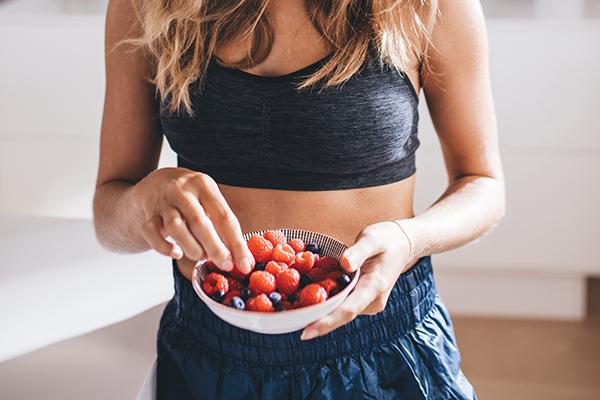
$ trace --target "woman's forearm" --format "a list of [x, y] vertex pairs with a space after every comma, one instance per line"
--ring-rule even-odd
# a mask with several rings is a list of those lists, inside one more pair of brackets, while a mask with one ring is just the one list
[[489, 177], [477, 176], [466, 176], [455, 180], [435, 203], [425, 211], [413, 218], [399, 221], [411, 244], [411, 259], [415, 260], [424, 256], [444, 252], [464, 245], [476, 239], [495, 226], [503, 217], [505, 210], [505, 193], [503, 180]]
[[94, 210], [94, 224], [97, 237], [101, 245], [111, 251], [121, 253], [132, 253], [145, 251], [151, 249], [142, 235], [140, 227], [145, 223], [145, 217], [143, 212], [134, 206], [132, 199], [132, 184], [124, 181], [112, 181], [104, 184], [96, 189], [93, 206]]

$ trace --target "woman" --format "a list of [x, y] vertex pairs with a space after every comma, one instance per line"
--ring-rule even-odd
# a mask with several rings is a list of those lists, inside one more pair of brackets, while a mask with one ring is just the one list
[[[94, 206], [97, 235], [102, 245], [116, 252], [133, 252], [153, 249], [174, 259], [176, 294], [163, 315], [159, 336], [158, 396], [165, 399], [334, 398], [475, 399], [474, 391], [460, 370], [451, 324], [433, 283], [429, 255], [449, 250], [476, 239], [499, 221], [504, 213], [504, 188], [488, 71], [486, 35], [481, 8], [476, 0], [385, 1], [363, 0], [303, 1], [186, 0], [174, 1], [110, 0], [107, 18], [107, 89], [102, 131], [100, 165]], [[260, 335], [229, 326], [210, 313], [192, 291], [190, 280], [195, 263], [208, 257], [226, 272], [236, 267], [245, 274], [255, 265], [241, 233], [280, 228], [304, 229], [328, 234], [350, 245], [341, 258], [343, 269], [362, 272], [357, 286], [340, 308], [301, 331], [286, 335]], [[416, 147], [418, 91], [423, 90], [442, 147], [449, 178], [448, 190], [428, 209], [415, 217], [412, 208], [415, 177], [414, 154]], [[164, 134], [179, 157], [179, 168], [156, 169]]]

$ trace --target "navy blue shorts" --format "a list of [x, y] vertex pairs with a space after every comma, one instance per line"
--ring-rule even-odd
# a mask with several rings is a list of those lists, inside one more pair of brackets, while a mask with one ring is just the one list
[[300, 341], [301, 331], [278, 335], [259, 334], [232, 326], [216, 317], [197, 296], [188, 280], [183, 277], [175, 266], [175, 295], [166, 308], [161, 321], [158, 337], [158, 355], [157, 396], [158, 400], [217, 399], [294, 399], [429, 399], [477, 399], [473, 389], [460, 369], [460, 357], [449, 315], [437, 292], [432, 272], [430, 257], [425, 257], [401, 276], [392, 291], [385, 310], [373, 316], [359, 316], [355, 320], [325, 336], [307, 341]]

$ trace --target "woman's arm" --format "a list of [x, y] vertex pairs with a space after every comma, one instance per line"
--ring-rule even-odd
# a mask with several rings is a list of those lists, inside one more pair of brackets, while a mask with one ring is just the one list
[[388, 221], [369, 226], [359, 234], [355, 244], [344, 253], [341, 261], [344, 268], [351, 272], [361, 268], [362, 276], [353, 292], [335, 312], [306, 328], [302, 339], [323, 335], [350, 321], [360, 314], [373, 314], [383, 310], [390, 292], [399, 275], [421, 257], [453, 249], [472, 241], [497, 224], [504, 214], [505, 206], [504, 182], [498, 144], [496, 122], [489, 79], [487, 39], [483, 15], [478, 0], [440, 0], [441, 18], [432, 35], [433, 48], [430, 48], [428, 62], [436, 75], [423, 77], [423, 88], [434, 125], [439, 136], [449, 178], [448, 189], [428, 210], [413, 218], [397, 221], [400, 227]]
[[[208, 257], [225, 270], [231, 270], [234, 259], [242, 272], [249, 272], [253, 258], [244, 242], [239, 223], [212, 179], [204, 174], [180, 168], [168, 168], [156, 170], [163, 138], [159, 117], [159, 109], [154, 86], [148, 81], [152, 70], [150, 61], [140, 48], [121, 42], [126, 39], [140, 35], [135, 16], [129, 0], [111, 0], [108, 7], [106, 29], [106, 94], [101, 136], [100, 161], [94, 204], [94, 219], [98, 239], [103, 246], [116, 252], [136, 252], [153, 248], [163, 254], [179, 259], [184, 256], [192, 260], [199, 260]], [[168, 236], [174, 239], [178, 247], [166, 240]]]

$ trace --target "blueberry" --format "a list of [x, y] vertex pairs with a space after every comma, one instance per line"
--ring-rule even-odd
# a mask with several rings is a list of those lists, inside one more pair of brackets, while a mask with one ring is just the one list
[[275, 312], [279, 312], [286, 311], [286, 309], [282, 306], [280, 305], [275, 308]]
[[306, 245], [306, 247], [305, 251], [309, 251], [313, 253], [314, 254], [320, 254], [321, 252], [321, 250], [318, 244], [316, 243], [310, 243]]
[[230, 300], [228, 306], [238, 310], [244, 310], [245, 308], [245, 303], [243, 299], [237, 296], [235, 296]]
[[281, 303], [282, 297], [280, 293], [276, 292], [273, 292], [268, 296], [272, 303], [274, 307], [276, 307]]
[[299, 300], [299, 296], [297, 294], [293, 294], [289, 296], [288, 297], [287, 301], [291, 304], [293, 304], [297, 301]]
[[258, 262], [255, 264], [254, 271], [261, 271], [265, 270], [265, 269], [267, 262], [263, 262], [265, 261], [261, 262]]
[[217, 290], [210, 296], [212, 299], [220, 303], [221, 302], [222, 302], [226, 294], [227, 293], [223, 290]]
[[240, 297], [245, 301], [249, 299], [252, 295], [252, 294], [251, 290], [247, 287], [244, 287], [241, 291]]
[[346, 274], [342, 274], [337, 277], [337, 283], [340, 288], [344, 288], [351, 282], [351, 278]]
[[308, 275], [301, 276], [299, 284], [301, 288], [313, 283], [313, 279]]

